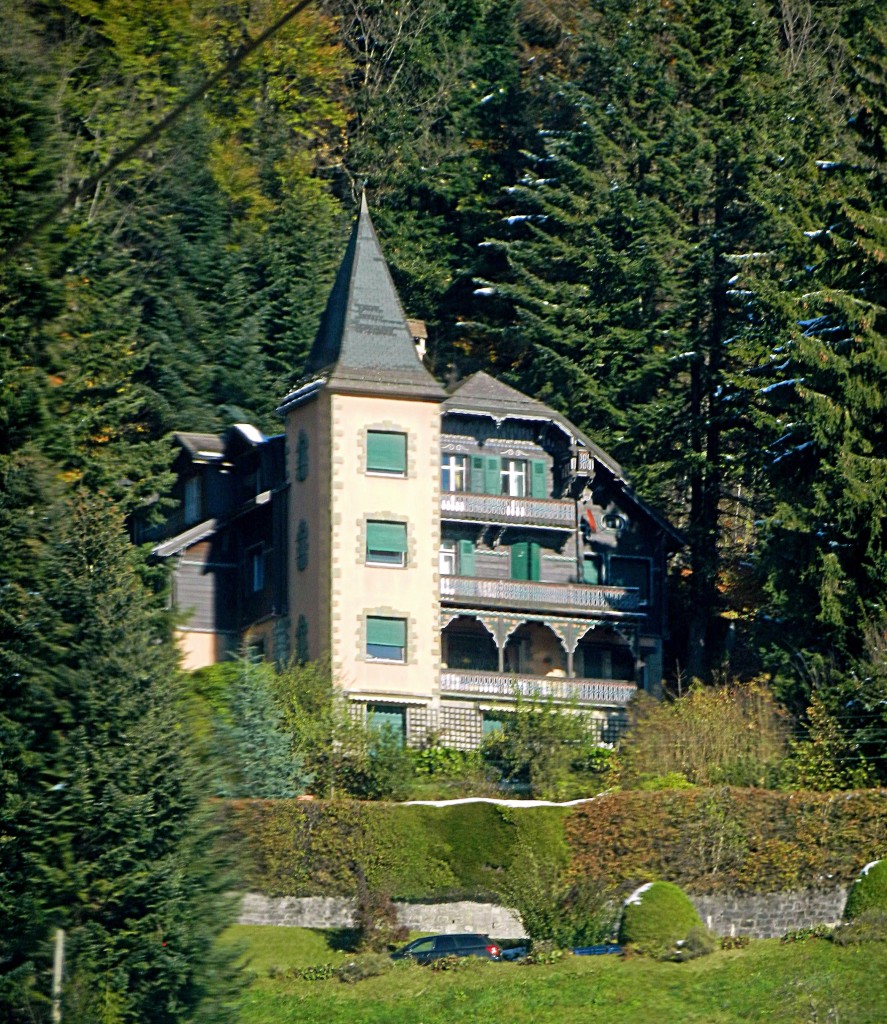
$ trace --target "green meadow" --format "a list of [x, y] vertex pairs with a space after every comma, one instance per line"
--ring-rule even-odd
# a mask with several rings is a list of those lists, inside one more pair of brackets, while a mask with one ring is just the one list
[[241, 1000], [242, 1024], [494, 1024], [673, 1024], [729, 1024], [758, 1021], [785, 1024], [881, 1024], [887, 1021], [887, 942], [840, 947], [823, 938], [783, 945], [779, 940], [753, 940], [746, 949], [723, 951], [684, 964], [655, 962], [639, 957], [567, 957], [556, 964], [535, 966], [471, 961], [450, 972], [439, 972], [405, 963], [381, 975], [347, 985], [335, 978], [322, 981], [299, 981], [286, 972], [314, 964], [346, 962], [351, 955], [341, 949], [343, 936], [310, 929], [237, 926], [226, 932], [225, 941], [240, 947], [250, 983]]

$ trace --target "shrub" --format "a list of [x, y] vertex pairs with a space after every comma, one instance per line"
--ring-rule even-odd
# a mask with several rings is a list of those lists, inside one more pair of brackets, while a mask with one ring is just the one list
[[818, 939], [830, 938], [833, 929], [826, 925], [816, 925], [814, 926], [790, 930], [781, 937], [781, 943], [788, 944]]
[[866, 911], [878, 909], [887, 911], [887, 860], [880, 860], [866, 866], [860, 874], [850, 889], [844, 910], [844, 919], [850, 922]]
[[369, 951], [378, 952], [386, 950], [389, 945], [405, 941], [408, 936], [408, 929], [398, 924], [396, 908], [388, 893], [370, 887], [363, 871], [358, 867], [355, 872], [357, 877], [357, 896], [354, 915], [354, 925], [357, 932], [357, 945], [359, 952]]
[[665, 882], [654, 882], [636, 891], [625, 903], [619, 934], [620, 944], [633, 946], [637, 951], [659, 958], [668, 958], [676, 952], [678, 943], [686, 939], [691, 930], [702, 926], [698, 913], [686, 894], [676, 885]]
[[668, 958], [678, 962], [687, 961], [711, 954], [717, 948], [718, 940], [712, 931], [701, 924], [690, 928], [685, 939], [678, 943], [678, 949]]
[[835, 944], [842, 946], [861, 944], [869, 942], [887, 942], [887, 907], [871, 907], [862, 911], [850, 921], [834, 930], [831, 937]]
[[720, 941], [720, 946], [722, 950], [745, 949], [749, 945], [750, 939], [748, 935], [732, 935], [730, 936], [723, 936]]
[[288, 976], [300, 980], [312, 982], [315, 981], [323, 981], [335, 977], [338, 972], [338, 968], [330, 963], [322, 963], [324, 964], [309, 965], [299, 968], [294, 968], [287, 972]]
[[339, 967], [337, 973], [340, 980], [345, 983], [353, 983], [387, 973], [393, 969], [394, 963], [387, 954], [379, 953], [366, 953], [356, 957]]

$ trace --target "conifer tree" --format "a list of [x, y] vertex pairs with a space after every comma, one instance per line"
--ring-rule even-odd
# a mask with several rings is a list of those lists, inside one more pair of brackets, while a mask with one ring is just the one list
[[203, 817], [200, 788], [178, 718], [179, 677], [168, 617], [141, 580], [137, 553], [125, 537], [119, 512], [105, 500], [81, 492], [61, 507], [49, 551], [55, 582], [47, 598], [54, 620], [52, 632], [56, 747], [48, 764], [44, 824], [45, 885], [54, 920], [68, 932], [63, 1020], [70, 1021], [168, 1022], [203, 1019], [226, 1020], [231, 1009], [231, 973], [213, 941], [228, 920], [223, 878], [213, 856], [211, 834]]
[[720, 588], [725, 542], [724, 502], [753, 486], [757, 435], [742, 377], [746, 368], [771, 348], [788, 321], [781, 288], [795, 266], [806, 195], [804, 146], [812, 126], [799, 117], [794, 90], [786, 87], [778, 23], [757, 2], [681, 2], [667, 5], [606, 0], [587, 10], [579, 56], [568, 82], [555, 83], [568, 108], [540, 137], [531, 171], [512, 187], [515, 204], [509, 235], [491, 245], [492, 258], [507, 261], [477, 289], [489, 294], [502, 328], [489, 344], [495, 364], [521, 387], [550, 401], [593, 432], [631, 470], [640, 489], [669, 512], [688, 534], [689, 594], [678, 625], [687, 624], [683, 666], [692, 677], [706, 678], [721, 656], [711, 626], [721, 606]]
[[887, 225], [887, 86], [884, 62], [887, 22], [882, 6], [864, 1], [841, 8], [840, 37], [845, 41], [835, 75], [842, 84], [844, 120], [832, 140], [815, 153], [822, 200], [820, 220], [810, 227], [806, 280], [794, 307], [797, 329], [771, 361], [783, 371], [765, 385], [778, 431], [767, 451], [767, 471], [775, 489], [776, 504], [765, 524], [760, 563], [767, 585], [769, 615], [778, 625], [777, 645], [787, 656], [799, 651], [844, 665], [862, 656], [866, 631], [884, 619], [887, 576]]

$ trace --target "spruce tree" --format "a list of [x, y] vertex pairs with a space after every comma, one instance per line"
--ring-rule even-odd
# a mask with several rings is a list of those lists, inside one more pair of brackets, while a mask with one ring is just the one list
[[201, 1019], [226, 1020], [231, 1010], [230, 972], [213, 941], [229, 918], [222, 874], [215, 858], [185, 732], [179, 722], [180, 682], [168, 615], [142, 581], [138, 555], [122, 529], [120, 513], [106, 500], [81, 492], [61, 507], [48, 553], [55, 580], [46, 598], [54, 618], [52, 679], [56, 706], [56, 746], [47, 768], [44, 828], [46, 889], [54, 921], [68, 932], [63, 1018], [67, 1021], [169, 1022]]
[[807, 232], [806, 277], [794, 308], [796, 329], [771, 361], [783, 371], [763, 383], [778, 430], [767, 450], [767, 471], [775, 491], [775, 505], [765, 524], [760, 563], [767, 587], [769, 617], [779, 628], [770, 632], [787, 661], [817, 658], [836, 662], [842, 670], [863, 657], [867, 634], [883, 626], [887, 577], [887, 206], [887, 86], [884, 66], [887, 20], [882, 6], [864, 1], [841, 8], [840, 37], [844, 42], [833, 75], [840, 86], [843, 118], [829, 144], [813, 152], [821, 195], [820, 216]]
[[674, 625], [686, 633], [682, 666], [691, 677], [706, 678], [722, 657], [713, 626], [722, 605], [724, 553], [729, 547], [727, 508], [759, 484], [754, 475], [759, 442], [744, 375], [790, 321], [781, 290], [795, 266], [807, 192], [804, 146], [812, 126], [800, 118], [794, 90], [786, 85], [778, 22], [753, 1], [660, 4], [605, 0], [587, 11], [579, 53], [568, 82], [553, 83], [567, 107], [540, 136], [529, 172], [513, 186], [514, 208], [507, 236], [491, 241], [493, 271], [477, 290], [489, 294], [500, 329], [489, 344], [496, 366], [522, 388], [549, 400], [589, 430], [631, 470], [639, 489], [669, 513], [688, 535], [686, 604]]

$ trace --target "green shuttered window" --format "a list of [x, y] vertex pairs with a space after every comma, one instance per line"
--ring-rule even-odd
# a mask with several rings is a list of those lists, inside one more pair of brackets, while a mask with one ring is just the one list
[[535, 542], [519, 542], [511, 545], [511, 575], [514, 580], [538, 581], [541, 577], [541, 546]]
[[368, 616], [366, 622], [366, 654], [368, 659], [404, 662], [405, 658], [406, 632], [406, 619]]
[[368, 521], [366, 532], [366, 562], [374, 564], [381, 564], [402, 566], [406, 563], [407, 541], [407, 524], [381, 521]]
[[370, 430], [367, 434], [367, 471], [397, 475], [406, 475], [406, 434], [401, 433]]
[[459, 574], [463, 576], [475, 576], [475, 546], [472, 540], [459, 540]]
[[385, 731], [394, 737], [402, 746], [405, 742], [406, 726], [406, 710], [403, 706], [376, 704], [367, 706], [368, 716], [368, 723], [371, 728], [380, 732]]

